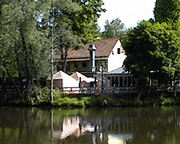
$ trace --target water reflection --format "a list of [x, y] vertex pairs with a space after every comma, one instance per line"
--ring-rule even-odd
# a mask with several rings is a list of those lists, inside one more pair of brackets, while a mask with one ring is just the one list
[[73, 135], [77, 137], [79, 137], [87, 132], [95, 132], [96, 129], [95, 126], [91, 126], [91, 125], [92, 124], [88, 123], [82, 125], [80, 122], [80, 117], [78, 116], [71, 116], [73, 117], [69, 116], [71, 117], [65, 117], [61, 125], [62, 125], [62, 130], [54, 130], [53, 133], [53, 137], [56, 138], [60, 138], [61, 140], [67, 138], [69, 136]]
[[116, 134], [118, 135], [113, 134], [109, 134], [108, 137], [108, 144], [126, 144], [126, 141], [131, 139], [134, 137], [130, 134]]
[[25, 108], [10, 108], [0, 108], [0, 143], [5, 144], [142, 144], [140, 143], [147, 144], [179, 144], [180, 140], [180, 111], [179, 107], [155, 108], [132, 108], [92, 109], [77, 109], [73, 110], [51, 109]]
[[61, 125], [63, 127], [59, 130], [53, 130], [53, 138], [58, 138], [62, 140], [67, 138], [70, 136], [74, 136], [78, 138], [79, 137], [86, 134], [91, 133], [92, 133], [92, 143], [95, 144], [96, 144], [97, 139], [99, 138], [102, 143], [106, 138], [102, 138], [104, 137], [107, 137], [108, 141], [108, 144], [117, 144], [115, 143], [121, 144], [125, 144], [127, 140], [131, 139], [133, 138], [132, 134], [103, 134], [102, 129], [100, 131], [98, 125], [93, 125], [89, 122], [85, 121], [86, 120], [82, 121], [82, 119], [78, 116], [68, 116], [70, 117], [65, 117]]

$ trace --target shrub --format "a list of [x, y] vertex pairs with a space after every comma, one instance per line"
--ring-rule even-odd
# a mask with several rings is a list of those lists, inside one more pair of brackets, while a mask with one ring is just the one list
[[170, 105], [175, 103], [174, 99], [170, 98], [166, 98], [162, 96], [160, 96], [159, 100], [159, 104], [162, 105]]
[[91, 106], [96, 105], [96, 98], [92, 97], [82, 97], [81, 101], [85, 104], [83, 105], [88, 107]]
[[65, 97], [63, 98], [56, 98], [52, 104], [55, 106], [70, 107], [84, 107], [84, 105], [83, 101], [79, 100], [76, 98], [71, 98]]
[[41, 95], [36, 98], [38, 99], [34, 100], [34, 101], [36, 105], [43, 104], [49, 104], [50, 100], [50, 89], [47, 87], [45, 87], [41, 89]]

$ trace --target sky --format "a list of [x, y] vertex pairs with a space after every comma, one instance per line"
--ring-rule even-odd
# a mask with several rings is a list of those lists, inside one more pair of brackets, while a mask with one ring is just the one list
[[114, 19], [118, 18], [122, 21], [121, 22], [125, 24], [126, 28], [128, 28], [136, 26], [138, 22], [139, 22], [142, 20], [147, 20], [151, 18], [154, 18], [153, 13], [154, 8], [156, 0], [103, 0], [105, 5], [102, 7], [106, 9], [106, 12], [101, 14], [101, 16], [98, 21], [98, 25], [100, 26], [101, 30], [103, 30], [104, 26], [106, 20], [112, 21]]

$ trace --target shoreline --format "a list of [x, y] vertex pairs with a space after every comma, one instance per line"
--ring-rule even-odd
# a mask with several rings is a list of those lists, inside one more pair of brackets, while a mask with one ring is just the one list
[[160, 95], [156, 95], [150, 96], [148, 94], [143, 96], [138, 100], [137, 95], [128, 94], [120, 95], [77, 95], [61, 94], [60, 96], [56, 96], [54, 97], [54, 101], [52, 104], [49, 99], [38, 99], [34, 98], [26, 99], [16, 99], [9, 101], [5, 101], [0, 104], [0, 107], [7, 106], [28, 107], [49, 107], [70, 108], [79, 108], [100, 107], [136, 107], [157, 106], [171, 106], [180, 105], [180, 97], [179, 93], [175, 96], [167, 95], [163, 93], [160, 93]]

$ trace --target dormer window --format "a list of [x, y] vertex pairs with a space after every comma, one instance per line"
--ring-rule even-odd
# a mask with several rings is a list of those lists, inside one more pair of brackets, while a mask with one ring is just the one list
[[117, 54], [120, 54], [121, 53], [121, 49], [119, 48], [117, 48]]

